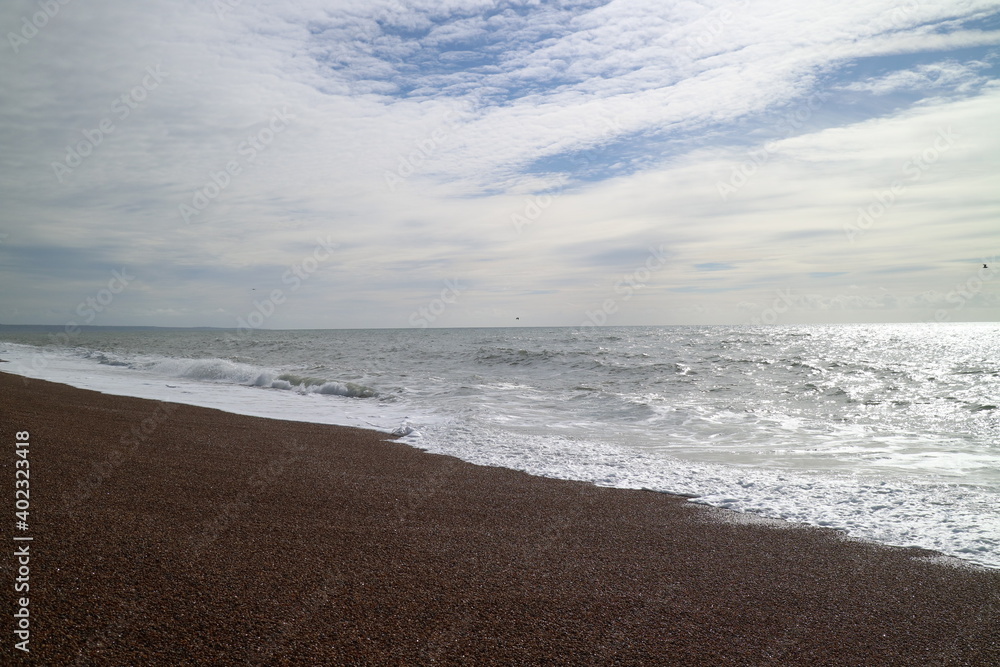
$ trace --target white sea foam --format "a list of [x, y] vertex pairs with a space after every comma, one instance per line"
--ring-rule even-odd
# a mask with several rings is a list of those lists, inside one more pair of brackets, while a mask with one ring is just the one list
[[[300, 392], [265, 392], [261, 388], [293, 390], [299, 388], [286, 381], [269, 379], [274, 375], [249, 365], [221, 361], [160, 360], [137, 363], [93, 364], [90, 358], [66, 350], [50, 349], [41, 352], [36, 347], [6, 343], [2, 349], [6, 363], [3, 370], [33, 378], [49, 380], [113, 395], [122, 395], [215, 408], [239, 414], [289, 420], [372, 428], [389, 432], [410, 417], [401, 407], [379, 402], [360, 402], [347, 397], [360, 394], [344, 384], [327, 382]], [[312, 394], [315, 400], [304, 400]]]
[[455, 456], [474, 463], [514, 468], [541, 476], [589, 481], [602, 486], [651, 490], [693, 496], [693, 502], [749, 514], [761, 520], [778, 520], [845, 530], [853, 536], [900, 546], [918, 546], [948, 553], [985, 565], [1000, 566], [1000, 517], [995, 511], [1000, 495], [987, 489], [937, 482], [919, 482], [854, 473], [837, 474], [741, 467], [690, 461], [593, 442], [582, 442], [551, 435], [512, 435], [499, 430], [486, 429], [473, 432], [455, 425], [440, 424], [424, 431], [422, 439], [403, 440], [428, 451]]

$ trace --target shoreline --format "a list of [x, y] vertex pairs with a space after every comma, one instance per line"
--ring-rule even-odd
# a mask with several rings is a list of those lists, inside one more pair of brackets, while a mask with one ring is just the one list
[[[195, 356], [167, 347], [145, 358], [127, 345], [115, 353], [113, 339], [59, 351], [12, 343], [8, 348], [12, 371], [100, 392], [202, 406], [245, 415], [369, 428], [395, 434], [415, 429], [405, 442], [425, 451], [453, 455], [471, 463], [507, 467], [537, 475], [633, 489], [651, 489], [698, 497], [692, 501], [833, 529], [886, 544], [939, 551], [988, 568], [1000, 569], [1000, 516], [988, 509], [1000, 502], [1000, 452], [991, 447], [977, 424], [990, 413], [943, 408], [955, 416], [954, 432], [973, 435], [966, 445], [948, 439], [945, 428], [923, 438], [918, 427], [897, 422], [907, 410], [934, 412], [918, 400], [900, 409], [859, 405], [838, 393], [836, 409], [827, 415], [818, 403], [777, 406], [760, 412], [758, 400], [729, 399], [710, 389], [712, 407], [689, 403], [702, 379], [678, 378], [681, 397], [674, 401], [654, 391], [647, 403], [644, 391], [599, 389], [565, 394], [574, 398], [539, 410], [523, 400], [558, 392], [562, 381], [527, 382], [536, 389], [505, 387], [502, 378], [504, 364], [521, 358], [486, 361], [491, 379], [463, 389], [460, 370], [468, 360], [446, 364], [440, 393], [406, 386], [423, 384], [420, 361], [391, 346], [379, 353], [391, 362], [370, 373], [349, 363], [348, 375], [378, 388], [379, 398], [359, 400], [320, 397], [319, 380], [342, 386], [338, 371], [307, 372], [295, 365], [261, 357], [231, 359], [216, 346], [221, 342], [197, 337]], [[313, 340], [308, 331], [304, 340], [291, 336], [298, 354], [323, 355], [350, 341]], [[865, 412], [886, 409], [895, 416], [880, 427], [880, 435], [868, 438]], [[595, 367], [586, 373], [593, 382], [604, 372]], [[770, 417], [779, 414], [798, 416], [790, 423]], [[466, 394], [477, 396], [473, 407], [466, 406]], [[299, 384], [273, 381], [283, 375]], [[357, 358], [368, 341], [349, 355]], [[894, 444], [894, 432], [907, 442]]]
[[[1000, 571], [935, 563], [930, 552], [851, 540], [834, 530], [719, 520], [716, 511], [668, 494], [608, 488], [476, 465], [415, 449], [378, 431], [240, 416], [211, 409], [104, 394], [0, 372], [0, 417], [9, 441], [18, 430], [31, 432], [32, 514], [31, 657], [49, 663], [151, 664], [306, 661], [333, 664], [789, 664], [1000, 664]], [[9, 633], [0, 656], [18, 656]], [[1, 463], [13, 482], [13, 453]]]

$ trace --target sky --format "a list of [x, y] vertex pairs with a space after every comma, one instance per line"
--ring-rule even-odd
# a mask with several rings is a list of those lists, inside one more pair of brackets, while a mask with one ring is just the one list
[[275, 329], [302, 328], [748, 324], [1000, 321], [1000, 1], [968, 0], [557, 1], [417, 0], [146, 0], [7, 0], [0, 16], [0, 324], [202, 326]]

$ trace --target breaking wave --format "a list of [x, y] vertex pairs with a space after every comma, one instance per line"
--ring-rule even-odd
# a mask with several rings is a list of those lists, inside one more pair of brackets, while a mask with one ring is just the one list
[[374, 388], [357, 383], [309, 375], [265, 369], [254, 365], [218, 358], [194, 359], [159, 358], [138, 359], [129, 361], [117, 356], [104, 353], [89, 353], [84, 355], [106, 365], [125, 366], [135, 370], [149, 371], [168, 376], [198, 381], [245, 385], [282, 390], [357, 398], [377, 397], [378, 393]]

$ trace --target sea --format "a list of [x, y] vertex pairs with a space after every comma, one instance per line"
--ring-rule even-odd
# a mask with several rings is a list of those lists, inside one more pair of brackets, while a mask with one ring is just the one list
[[734, 510], [748, 520], [780, 520], [842, 530], [845, 537], [938, 551], [955, 563], [1000, 569], [1000, 323], [917, 323], [913, 324], [328, 330], [270, 330], [0, 327], [1, 370], [109, 393], [199, 405], [248, 415], [372, 428], [397, 435], [414, 447], [483, 465], [508, 467], [541, 476], [588, 481], [596, 485], [684, 494], [693, 502]]

